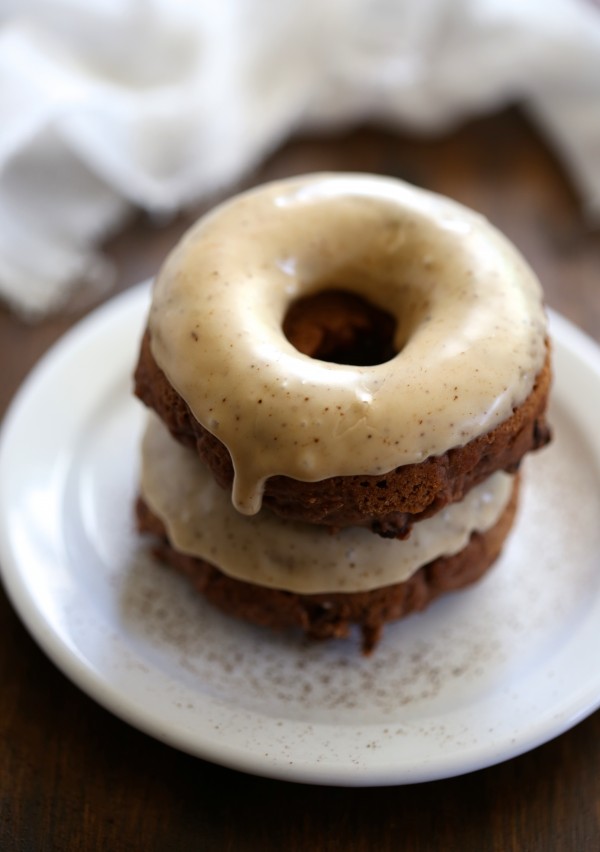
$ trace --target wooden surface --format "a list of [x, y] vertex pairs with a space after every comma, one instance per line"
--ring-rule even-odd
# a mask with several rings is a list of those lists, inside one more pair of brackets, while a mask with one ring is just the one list
[[[344, 850], [456, 850], [476, 852], [518, 850], [594, 850], [600, 848], [600, 711], [559, 738], [526, 755], [464, 777], [409, 787], [361, 789], [319, 788], [254, 778], [189, 757], [158, 743], [110, 715], [67, 681], [37, 648], [0, 591], [0, 849], [39, 852], [46, 850], [171, 850], [313, 850], [317, 852]], [[298, 172], [327, 169], [361, 170], [392, 174], [452, 196], [483, 212], [520, 246], [543, 281], [548, 302], [600, 340], [600, 236], [587, 230], [576, 198], [558, 164], [518, 112], [508, 111], [473, 123], [440, 139], [423, 140], [365, 128], [347, 135], [295, 140], [277, 153], [245, 185]], [[0, 414], [29, 369], [78, 315], [63, 316], [29, 327], [6, 312], [0, 312]], [[109, 244], [109, 253], [118, 265], [118, 289], [126, 288], [154, 271], [196, 211], [159, 229], [140, 216]]]

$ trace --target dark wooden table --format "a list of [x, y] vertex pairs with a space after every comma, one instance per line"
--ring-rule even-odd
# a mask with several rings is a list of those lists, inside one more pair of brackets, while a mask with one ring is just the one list
[[[145, 850], [313, 850], [319, 852], [339, 850], [420, 850], [580, 852], [600, 849], [600, 711], [557, 739], [519, 758], [463, 777], [408, 787], [353, 789], [311, 787], [247, 776], [179, 753], [119, 721], [74, 687], [48, 660], [25, 631], [4, 595], [0, 592], [0, 850], [39, 852], [46, 850]], [[520, 246], [543, 281], [548, 302], [600, 341], [600, 235], [587, 229], [578, 202], [560, 166], [519, 112], [511, 110], [473, 123], [442, 138], [424, 140], [370, 129], [324, 138], [296, 139], [274, 155], [246, 184], [304, 171], [328, 169], [362, 170], [392, 174], [450, 195], [483, 212]], [[4, 411], [25, 374], [57, 337], [78, 319], [78, 315], [61, 316], [32, 327], [0, 311], [0, 413]], [[150, 275], [199, 209], [160, 228], [139, 217], [109, 244], [109, 252], [118, 265], [118, 289], [123, 289]]]

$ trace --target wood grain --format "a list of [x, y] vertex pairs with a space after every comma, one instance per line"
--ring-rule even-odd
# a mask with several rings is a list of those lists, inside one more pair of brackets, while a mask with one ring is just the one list
[[[446, 849], [479, 852], [589, 850], [600, 849], [600, 713], [595, 714], [561, 737], [515, 760], [463, 777], [418, 786], [361, 790], [302, 786], [248, 776], [183, 755], [149, 738], [108, 714], [67, 681], [28, 637], [4, 595], [0, 596], [0, 849], [39, 852], [50, 850], [146, 850], [275, 850], [327, 852], [382, 850], [421, 852]], [[510, 109], [439, 137], [424, 139], [368, 127], [325, 138], [298, 138], [286, 145], [243, 184], [311, 170], [362, 170], [391, 174], [450, 195], [480, 210], [515, 241], [541, 276], [549, 302], [600, 341], [600, 236], [587, 228], [575, 196], [557, 162], [519, 112]], [[60, 316], [31, 327], [5, 311], [0, 312], [0, 412], [4, 411], [28, 369], [79, 315]], [[118, 270], [118, 290], [150, 275], [201, 207], [159, 228], [140, 215], [106, 247]]]

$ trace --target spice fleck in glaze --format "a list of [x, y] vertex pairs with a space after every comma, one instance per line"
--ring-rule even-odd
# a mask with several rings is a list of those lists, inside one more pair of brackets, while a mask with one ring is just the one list
[[[546, 321], [540, 284], [516, 248], [483, 218], [453, 201], [393, 179], [357, 174], [319, 174], [272, 183], [241, 195], [215, 209], [195, 224], [168, 258], [155, 283], [149, 324], [153, 357], [199, 422], [227, 446], [235, 469], [232, 500], [239, 512], [252, 515], [260, 509], [264, 481], [279, 473], [299, 480], [314, 481], [338, 475], [380, 474], [462, 445], [502, 423], [529, 395], [545, 358]], [[299, 297], [333, 287], [354, 292], [390, 312], [396, 318], [395, 358], [374, 366], [347, 366], [313, 359], [297, 351], [282, 333], [282, 322], [291, 303]]]

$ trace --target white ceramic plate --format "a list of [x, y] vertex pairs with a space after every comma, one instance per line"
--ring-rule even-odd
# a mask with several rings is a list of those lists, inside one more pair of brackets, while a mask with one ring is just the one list
[[326, 784], [367, 785], [416, 782], [451, 776], [494, 764], [537, 746], [574, 725], [600, 705], [600, 446], [600, 349], [564, 319], [552, 315], [556, 376], [552, 414], [556, 435], [553, 446], [526, 461], [526, 478], [517, 526], [499, 563], [476, 587], [438, 601], [428, 611], [387, 628], [381, 645], [371, 659], [362, 658], [355, 641], [312, 644], [293, 636], [281, 636], [228, 619], [189, 592], [185, 581], [154, 562], [132, 524], [143, 407], [131, 396], [131, 375], [147, 307], [148, 287], [143, 285], [106, 304], [62, 339], [31, 374], [6, 417], [0, 445], [0, 554], [5, 586], [24, 623], [53, 661], [84, 691], [129, 723], [187, 752], [238, 769], [284, 779]]

